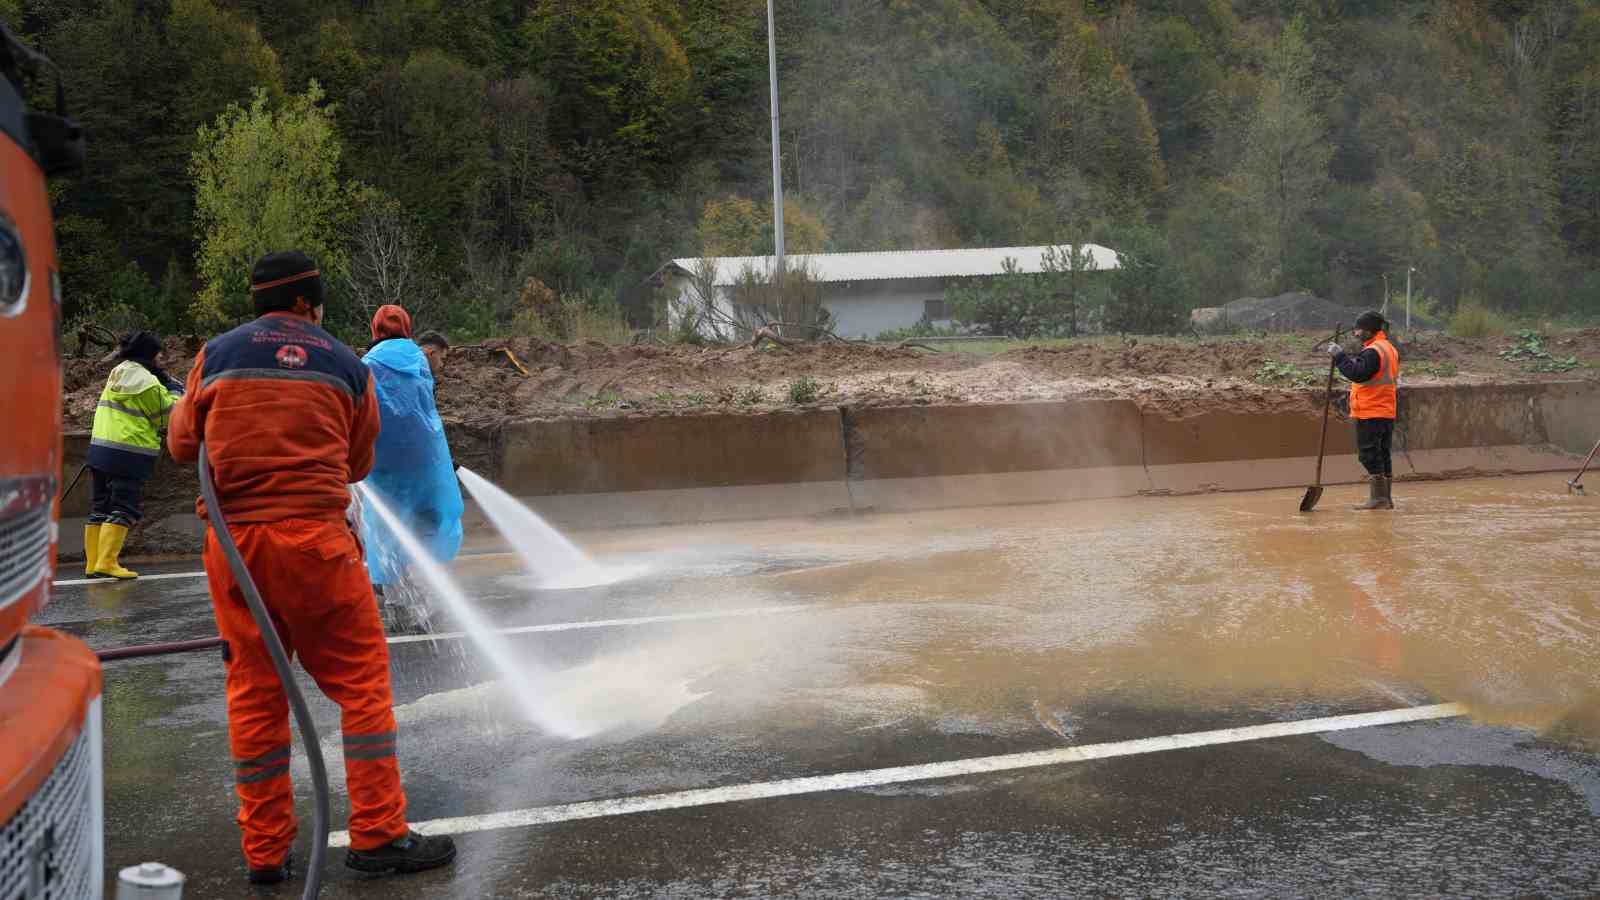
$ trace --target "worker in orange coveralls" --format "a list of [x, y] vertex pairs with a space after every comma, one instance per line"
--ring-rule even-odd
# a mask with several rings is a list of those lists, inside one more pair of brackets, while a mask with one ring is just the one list
[[[421, 836], [408, 829], [397, 758], [387, 645], [359, 544], [345, 519], [350, 484], [364, 478], [372, 466], [380, 419], [370, 373], [356, 355], [319, 327], [323, 314], [323, 285], [316, 263], [302, 252], [265, 255], [253, 268], [251, 290], [258, 318], [208, 342], [189, 375], [185, 396], [172, 411], [168, 445], [176, 460], [193, 463], [204, 440], [222, 512], [285, 644], [326, 695], [340, 706], [350, 816], [347, 867], [367, 873], [410, 873], [447, 865], [456, 854], [449, 836]], [[216, 621], [226, 645], [227, 700], [243, 848], [251, 884], [273, 884], [292, 877], [290, 849], [297, 830], [290, 775], [291, 736], [286, 695], [214, 532], [208, 529], [204, 559]], [[209, 514], [202, 499], [197, 510], [203, 520]]]

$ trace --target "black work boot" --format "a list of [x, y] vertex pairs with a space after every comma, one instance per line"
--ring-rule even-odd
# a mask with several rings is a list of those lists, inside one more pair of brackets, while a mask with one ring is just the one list
[[1389, 479], [1385, 476], [1372, 474], [1369, 478], [1369, 498], [1365, 503], [1354, 506], [1353, 509], [1358, 511], [1388, 509], [1394, 509], [1388, 495], [1388, 489]]
[[425, 836], [412, 831], [405, 836], [383, 846], [368, 850], [348, 850], [345, 863], [348, 868], [368, 874], [411, 874], [449, 865], [457, 855], [453, 839], [447, 835]]
[[292, 858], [286, 856], [283, 862], [277, 866], [263, 867], [251, 867], [248, 872], [248, 882], [253, 885], [275, 885], [290, 880], [293, 874]]

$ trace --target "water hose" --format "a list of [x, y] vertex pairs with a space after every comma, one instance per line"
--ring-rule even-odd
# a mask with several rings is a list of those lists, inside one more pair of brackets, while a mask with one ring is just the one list
[[226, 523], [211, 477], [206, 446], [203, 440], [199, 448], [199, 477], [201, 492], [215, 536], [261, 635], [287, 697], [304, 746], [313, 782], [314, 802], [314, 833], [310, 860], [306, 870], [303, 900], [314, 900], [320, 893], [321, 874], [329, 840], [330, 794], [327, 774], [318, 736], [303, 694], [293, 676], [290, 661], [242, 556]]
[[224, 647], [226, 643], [219, 637], [206, 638], [153, 644], [122, 647], [96, 651], [97, 658], [103, 662], [122, 660], [200, 651]]

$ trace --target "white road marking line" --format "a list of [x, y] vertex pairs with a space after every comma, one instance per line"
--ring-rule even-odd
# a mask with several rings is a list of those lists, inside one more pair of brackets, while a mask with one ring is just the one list
[[138, 579], [126, 581], [110, 578], [88, 578], [54, 581], [51, 586], [56, 587], [86, 585], [119, 585], [160, 580], [195, 578], [203, 578], [206, 573], [202, 572], [141, 575]]
[[[119, 584], [144, 582], [156, 580], [195, 578], [204, 578], [206, 573], [202, 570], [193, 572], [171, 573], [143, 575], [129, 583], [107, 578], [88, 578], [54, 581], [51, 585], [55, 587], [76, 586], [95, 584]], [[487, 553], [460, 554], [456, 560], [487, 560], [512, 557], [516, 554], [509, 552], [485, 552]]]
[[[777, 615], [820, 610], [830, 608], [822, 605], [803, 605], [794, 605], [697, 612], [546, 624], [496, 629], [496, 633], [504, 635], [572, 631], [616, 627], [624, 627], [769, 615]], [[428, 634], [395, 636], [386, 638], [386, 644], [393, 645], [458, 640], [467, 637], [466, 632], [441, 632]]]
[[[824, 608], [812, 605], [791, 605], [646, 616], [537, 625], [495, 629], [498, 634], [507, 635], [566, 631], [743, 617], [793, 613]], [[460, 639], [466, 637], [465, 632], [441, 632], [441, 633], [388, 637], [387, 642], [392, 645]]]
[[[410, 823], [419, 833], [461, 834], [692, 807], [1008, 771], [1175, 750], [1458, 717], [1467, 714], [1463, 704], [1450, 703], [1115, 742], [925, 764], [826, 775], [523, 809]], [[330, 834], [330, 847], [348, 847], [348, 830]]]

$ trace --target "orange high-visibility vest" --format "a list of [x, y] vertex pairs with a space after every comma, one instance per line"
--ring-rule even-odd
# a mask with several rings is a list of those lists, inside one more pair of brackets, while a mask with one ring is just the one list
[[1400, 363], [1397, 351], [1389, 341], [1385, 333], [1380, 331], [1364, 347], [1376, 350], [1380, 360], [1379, 371], [1367, 382], [1351, 383], [1350, 410], [1353, 419], [1395, 419], [1397, 415], [1397, 384], [1400, 373]]

